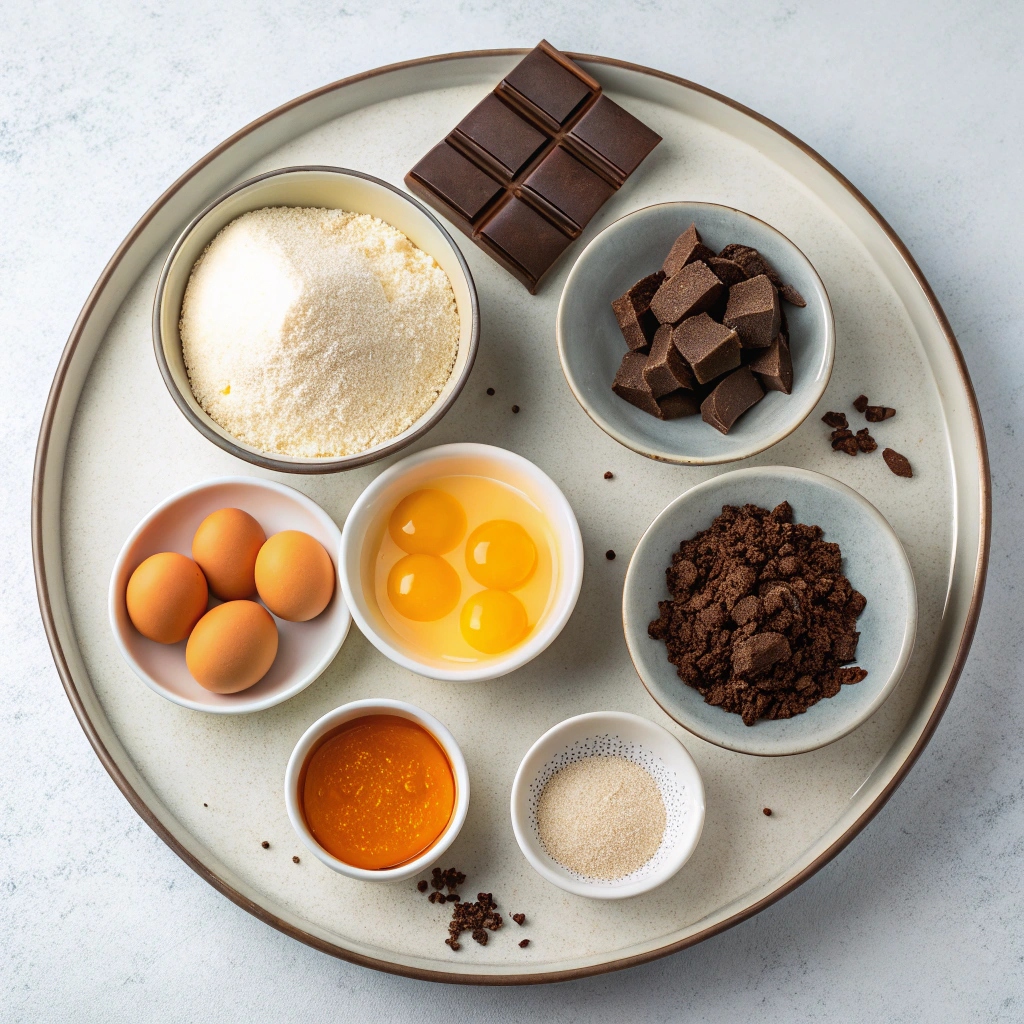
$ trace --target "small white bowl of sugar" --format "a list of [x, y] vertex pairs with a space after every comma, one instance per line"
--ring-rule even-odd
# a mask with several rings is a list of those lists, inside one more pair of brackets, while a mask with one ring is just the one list
[[616, 712], [595, 712], [571, 718], [550, 729], [529, 749], [516, 774], [511, 797], [511, 818], [517, 842], [532, 867], [549, 882], [573, 894], [600, 899], [622, 899], [652, 890], [672, 878], [692, 855], [701, 835], [705, 813], [704, 787], [697, 766], [681, 742], [664, 728], [639, 716]]

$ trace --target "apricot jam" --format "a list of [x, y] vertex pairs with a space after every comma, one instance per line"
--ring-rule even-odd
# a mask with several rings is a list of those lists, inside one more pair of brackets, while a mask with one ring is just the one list
[[337, 859], [360, 869], [379, 870], [400, 866], [425, 852], [443, 833], [453, 815], [456, 793], [454, 773], [445, 753], [433, 735], [418, 723], [395, 715], [377, 714], [361, 717], [344, 724], [316, 748], [306, 764], [300, 790], [302, 810], [309, 829], [321, 846]]

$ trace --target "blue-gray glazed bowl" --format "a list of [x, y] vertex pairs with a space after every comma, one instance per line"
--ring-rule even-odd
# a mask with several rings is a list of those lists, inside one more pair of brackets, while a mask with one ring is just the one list
[[[613, 223], [590, 242], [571, 269], [562, 292], [556, 324], [559, 357], [567, 382], [582, 407], [597, 425], [625, 446], [652, 459], [679, 464], [715, 464], [738, 460], [759, 453], [786, 437], [809, 415], [825, 391], [833, 365], [835, 345], [834, 317], [825, 287], [809, 261], [791, 241], [773, 227], [747, 213], [724, 206], [697, 202], [670, 202], [640, 209]], [[641, 278], [659, 269], [673, 242], [693, 222], [707, 245], [717, 252], [732, 241], [751, 246], [762, 252], [784, 281], [796, 287], [808, 302], [804, 309], [785, 303], [795, 378], [791, 395], [771, 391], [737, 421], [728, 434], [721, 434], [697, 415], [669, 421], [658, 420], [612, 393], [611, 384], [627, 347], [609, 304]]]
[[[701, 738], [726, 749], [761, 756], [790, 755], [818, 749], [847, 735], [871, 716], [894, 690], [910, 659], [917, 629], [917, 598], [912, 569], [900, 540], [880, 512], [856, 491], [831, 477], [800, 469], [778, 466], [734, 470], [695, 486], [673, 501], [654, 521], [639, 541], [628, 568], [623, 591], [623, 619], [626, 644], [639, 676], [655, 701], [680, 725]], [[697, 690], [681, 682], [667, 656], [665, 644], [648, 636], [648, 624], [658, 617], [658, 601], [671, 599], [664, 574], [681, 542], [708, 528], [724, 505], [754, 504], [771, 509], [786, 500], [792, 505], [795, 522], [821, 526], [825, 540], [840, 544], [843, 572], [868, 601], [858, 620], [860, 636], [855, 663], [869, 672], [866, 678], [857, 684], [843, 686], [838, 695], [820, 701], [802, 714], [786, 720], [762, 720], [748, 727], [738, 715], [707, 704]]]

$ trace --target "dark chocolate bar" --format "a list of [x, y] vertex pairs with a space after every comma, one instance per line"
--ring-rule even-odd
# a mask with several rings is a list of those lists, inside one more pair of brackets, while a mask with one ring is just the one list
[[404, 178], [408, 188], [454, 223], [533, 293], [545, 273], [662, 138], [602, 93], [600, 84], [566, 56], [543, 40], [444, 139], [420, 160]]

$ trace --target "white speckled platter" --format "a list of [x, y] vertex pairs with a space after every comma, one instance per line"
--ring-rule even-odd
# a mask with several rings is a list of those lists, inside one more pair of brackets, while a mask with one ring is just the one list
[[[246, 177], [287, 164], [330, 164], [359, 169], [401, 186], [404, 172], [469, 110], [517, 60], [517, 50], [426, 59], [361, 75], [301, 98], [247, 127], [195, 166], [157, 201], [111, 260], [74, 328], [49, 397], [37, 453], [32, 525], [37, 581], [44, 621], [64, 686], [98, 756], [134, 807], [183, 859], [226, 895], [277, 928], [336, 955], [379, 968], [434, 980], [516, 983], [576, 977], [645, 961], [713, 935], [792, 890], [854, 837], [902, 780], [941, 718], [967, 653], [980, 607], [989, 539], [989, 479], [984, 437], [971, 384], [943, 313], [904, 245], [848, 182], [800, 142], [756, 114], [688, 82], [602, 58], [580, 58], [614, 98], [657, 130], [665, 140], [592, 222], [534, 297], [456, 231], [479, 288], [483, 327], [477, 366], [458, 403], [417, 448], [458, 440], [505, 445], [539, 464], [566, 492], [583, 530], [587, 568], [579, 604], [563, 634], [539, 659], [507, 678], [469, 686], [424, 680], [388, 662], [354, 629], [331, 667], [310, 688], [278, 707], [247, 716], [209, 716], [168, 703], [143, 685], [120, 658], [105, 617], [106, 584], [120, 545], [138, 521], [166, 495], [198, 480], [232, 474], [262, 475], [205, 441], [181, 416], [162, 384], [152, 352], [150, 314], [159, 266], [180, 229], [212, 197]], [[655, 463], [620, 446], [591, 422], [572, 396], [559, 368], [553, 329], [558, 298], [571, 262], [595, 233], [633, 208], [684, 198], [743, 208], [779, 228], [810, 258], [829, 292], [836, 317], [836, 366], [821, 406], [794, 434], [746, 464], [788, 464], [834, 475], [863, 493], [891, 521], [911, 560], [921, 603], [918, 636], [911, 666], [891, 697], [865, 725], [832, 746], [792, 758], [756, 758], [711, 746], [678, 729], [648, 695], [630, 664], [621, 628], [621, 587], [630, 552], [649, 523], [678, 493], [722, 470]], [[469, 762], [473, 796], [466, 826], [445, 860], [467, 872], [466, 892], [492, 891], [504, 913], [523, 911], [530, 922], [453, 953], [444, 945], [446, 908], [429, 904], [410, 882], [384, 886], [346, 880], [301, 853], [281, 799], [284, 770], [292, 746], [310, 723], [342, 702], [387, 696], [418, 704], [452, 729]], [[517, 765], [536, 738], [563, 718], [593, 710], [622, 710], [648, 717], [679, 734], [699, 766], [707, 792], [707, 822], [695, 855], [665, 887], [633, 899], [609, 903], [572, 896], [538, 878], [515, 845], [508, 801]], [[844, 408], [861, 391], [900, 410], [873, 435], [910, 457], [916, 475], [910, 482], [890, 475], [879, 455], [853, 458], [830, 451], [821, 411]], [[287, 478], [342, 522], [356, 495], [388, 462], [342, 475]]]

